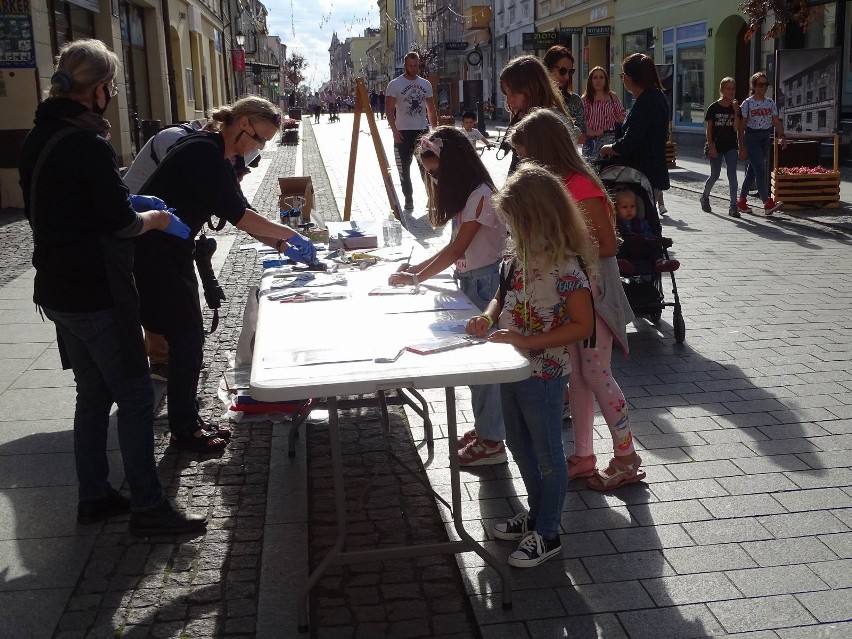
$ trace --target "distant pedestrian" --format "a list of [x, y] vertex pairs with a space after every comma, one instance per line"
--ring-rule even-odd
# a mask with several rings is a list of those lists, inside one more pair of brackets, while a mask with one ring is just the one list
[[378, 110], [381, 118], [385, 120], [386, 98], [384, 89], [380, 89], [378, 96]]
[[378, 94], [375, 90], [371, 90], [369, 96], [369, 100], [371, 111], [375, 114], [378, 110]]
[[744, 180], [737, 205], [738, 210], [743, 213], [752, 212], [747, 203], [748, 185], [755, 181], [759, 196], [763, 203], [765, 215], [770, 215], [782, 207], [784, 202], [775, 202], [769, 195], [767, 168], [767, 155], [773, 129], [776, 133], [776, 137], [781, 140], [781, 148], [786, 149], [787, 143], [782, 123], [778, 115], [778, 108], [774, 100], [766, 97], [769, 81], [765, 73], [757, 72], [750, 77], [751, 95], [740, 105], [741, 117], [739, 133], [740, 138], [739, 159], [748, 161]]
[[[188, 237], [190, 229], [156, 198], [130, 198], [121, 179], [114, 150], [106, 139], [110, 126], [102, 115], [119, 90], [115, 81], [120, 61], [101, 41], [82, 39], [65, 43], [60, 50], [48, 97], [36, 109], [35, 126], [25, 140], [19, 165], [26, 214], [34, 235], [33, 264], [36, 270], [33, 300], [55, 325], [62, 368], [73, 368], [76, 390], [74, 421], [74, 451], [78, 483], [78, 523], [91, 524], [131, 511], [129, 530], [139, 534], [163, 534], [201, 531], [206, 525], [206, 517], [176, 512], [164, 496], [155, 464], [153, 426], [154, 396], [140, 325], [139, 300], [132, 276], [133, 236], [148, 235]], [[116, 403], [118, 442], [132, 499], [125, 498], [110, 484], [107, 445], [111, 406]]]
[[[440, 273], [451, 266], [455, 266], [455, 276], [462, 291], [483, 312], [487, 307], [499, 282], [498, 271], [506, 245], [506, 225], [496, 216], [491, 200], [495, 188], [488, 171], [461, 131], [451, 127], [439, 127], [432, 134], [421, 136], [417, 151], [418, 159], [430, 177], [434, 194], [434, 208], [430, 210], [429, 221], [436, 229], [451, 222], [453, 233], [451, 242], [438, 253], [417, 264], [405, 264], [389, 278], [389, 285], [417, 284]], [[474, 429], [464, 434], [458, 441], [459, 466], [472, 467], [504, 463], [507, 459], [504, 442], [505, 434], [500, 406], [499, 385], [471, 386]]]
[[520, 540], [517, 550], [509, 555], [508, 564], [521, 568], [534, 567], [561, 552], [559, 527], [568, 485], [568, 478], [562, 436], [562, 394], [571, 365], [567, 347], [592, 336], [594, 317], [588, 280], [580, 263], [593, 275], [597, 270], [597, 260], [582, 214], [557, 176], [535, 163], [522, 163], [494, 198], [495, 207], [506, 222], [514, 243], [511, 259], [503, 264], [497, 293], [484, 313], [469, 319], [465, 330], [470, 334], [484, 338], [495, 324], [498, 329], [487, 338], [492, 342], [510, 344], [529, 358], [532, 375], [524, 381], [501, 384], [501, 400], [508, 444], [527, 490], [529, 512], [522, 512], [493, 528], [493, 535], [499, 539]]
[[713, 186], [719, 177], [723, 158], [726, 166], [730, 201], [727, 215], [737, 218], [741, 217], [737, 205], [737, 167], [738, 161], [737, 126], [740, 115], [739, 106], [735, 99], [736, 84], [734, 78], [726, 77], [721, 80], [719, 87], [720, 98], [708, 107], [705, 117], [705, 132], [706, 140], [704, 154], [710, 161], [710, 175], [704, 185], [700, 203], [703, 211], [712, 212], [709, 195]]
[[394, 79], [388, 84], [386, 93], [388, 122], [393, 133], [395, 154], [404, 200], [404, 209], [413, 210], [413, 187], [410, 174], [411, 164], [419, 137], [428, 132], [430, 126], [437, 127], [437, 114], [434, 101], [432, 85], [426, 79], [419, 76], [420, 68], [420, 56], [415, 52], [409, 52], [404, 58], [404, 73]]
[[319, 94], [320, 93], [316, 92], [308, 98], [307, 105], [314, 117], [314, 123], [317, 124], [320, 122], [320, 117], [322, 109], [322, 105]]
[[624, 108], [618, 96], [610, 90], [609, 76], [603, 68], [598, 66], [593, 68], [589, 74], [586, 85], [586, 89], [582, 97], [586, 122], [586, 140], [583, 146], [583, 155], [587, 158], [597, 158], [599, 149], [606, 144], [610, 144], [615, 141], [617, 128], [624, 122], [626, 116]]

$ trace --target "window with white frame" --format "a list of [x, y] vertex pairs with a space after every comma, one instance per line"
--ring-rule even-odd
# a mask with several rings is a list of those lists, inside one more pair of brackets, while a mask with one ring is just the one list
[[707, 22], [697, 22], [663, 30], [663, 57], [665, 63], [674, 65], [673, 97], [674, 109], [674, 125], [703, 128], [704, 124], [705, 98], [705, 69]]

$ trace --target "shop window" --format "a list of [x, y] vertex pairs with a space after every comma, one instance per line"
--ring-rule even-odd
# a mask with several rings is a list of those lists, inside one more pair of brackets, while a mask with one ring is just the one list
[[812, 113], [813, 112], [809, 111], [805, 113], [806, 117], [806, 122], [807, 124], [811, 124], [812, 122]]
[[673, 86], [674, 102], [674, 125], [700, 128], [704, 126], [703, 117], [705, 106], [705, 64], [706, 54], [705, 37], [707, 29], [707, 22], [689, 24], [663, 30], [664, 48], [663, 54], [664, 63], [675, 65]]
[[817, 114], [817, 130], [823, 130], [826, 128], [827, 118], [827, 110], [820, 110]]
[[65, 43], [76, 39], [95, 38], [94, 21], [94, 14], [86, 9], [62, 0], [48, 0], [47, 4], [51, 35], [51, 42], [54, 55], [57, 55], [59, 50]]

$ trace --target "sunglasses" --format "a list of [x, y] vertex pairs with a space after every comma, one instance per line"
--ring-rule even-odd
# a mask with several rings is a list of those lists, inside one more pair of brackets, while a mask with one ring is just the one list
[[563, 76], [568, 75], [569, 77], [573, 77], [575, 70], [573, 69], [569, 69], [566, 67], [559, 67], [558, 71], [560, 76]]

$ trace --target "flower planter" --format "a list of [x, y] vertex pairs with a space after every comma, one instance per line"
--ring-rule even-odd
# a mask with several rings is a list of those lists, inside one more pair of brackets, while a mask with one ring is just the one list
[[439, 126], [455, 126], [455, 117], [451, 115], [440, 115], [438, 118], [438, 122]]
[[792, 173], [782, 168], [773, 170], [771, 174], [771, 194], [773, 199], [783, 202], [786, 209], [835, 208], [840, 208], [840, 174], [836, 171], [830, 171], [822, 173]]

